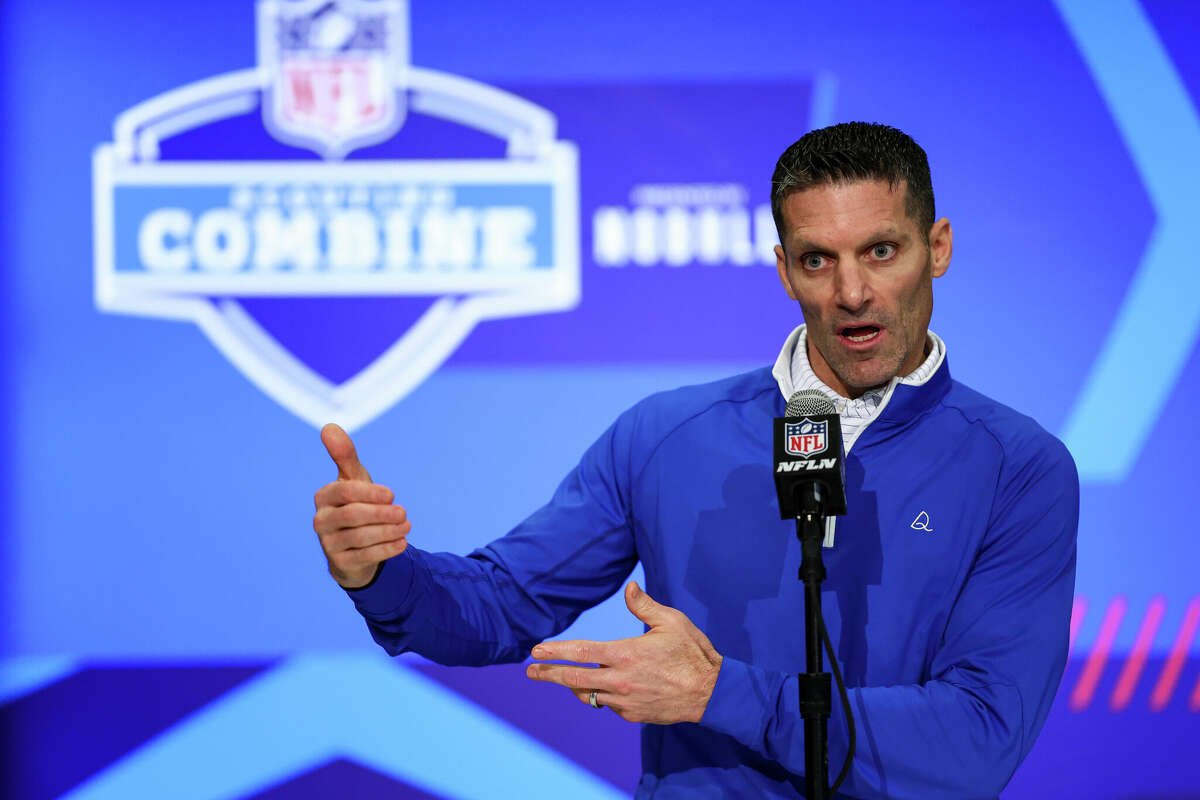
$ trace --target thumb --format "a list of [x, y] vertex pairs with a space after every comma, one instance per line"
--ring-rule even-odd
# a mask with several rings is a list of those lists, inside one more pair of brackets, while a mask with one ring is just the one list
[[354, 444], [344, 430], [337, 425], [331, 423], [324, 426], [321, 431], [321, 439], [329, 455], [338, 467], [338, 480], [348, 480], [372, 482], [370, 476], [359, 461]]
[[631, 613], [640, 620], [652, 628], [666, 623], [670, 618], [668, 613], [671, 609], [658, 603], [645, 593], [635, 581], [631, 581], [626, 587], [625, 594], [625, 601]]

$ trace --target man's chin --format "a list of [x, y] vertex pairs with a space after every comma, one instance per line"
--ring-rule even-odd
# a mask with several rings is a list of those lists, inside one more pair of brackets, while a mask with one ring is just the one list
[[874, 365], [874, 369], [861, 369], [857, 370], [851, 369], [838, 375], [843, 384], [851, 393], [852, 397], [857, 397], [868, 391], [875, 389], [887, 384], [896, 374], [896, 369]]

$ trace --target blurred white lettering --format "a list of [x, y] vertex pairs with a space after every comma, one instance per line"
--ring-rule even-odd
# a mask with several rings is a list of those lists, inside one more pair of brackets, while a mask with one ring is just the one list
[[197, 264], [202, 270], [216, 272], [233, 272], [245, 267], [250, 251], [250, 235], [244, 217], [231, 209], [212, 209], [200, 215], [193, 232], [193, 250]]
[[254, 232], [255, 249], [253, 267], [258, 270], [273, 270], [289, 266], [298, 270], [311, 271], [317, 267], [320, 255], [319, 236], [319, 224], [315, 214], [309, 209], [294, 210], [287, 218], [276, 208], [269, 207], [259, 211], [255, 217]]
[[191, 254], [187, 239], [190, 232], [192, 222], [190, 214], [186, 210], [175, 208], [162, 208], [148, 214], [140, 226], [138, 236], [139, 259], [149, 270], [163, 272], [175, 272], [186, 270], [191, 263]]
[[736, 184], [658, 184], [635, 186], [630, 193], [631, 206], [606, 205], [596, 209], [592, 222], [593, 258], [598, 266], [613, 267], [637, 265], [642, 267], [700, 265], [775, 265], [774, 247], [778, 241], [769, 204], [747, 205], [748, 191]]
[[500, 268], [525, 268], [535, 264], [536, 252], [529, 242], [529, 238], [534, 231], [536, 220], [532, 212], [523, 207], [496, 207], [487, 209], [483, 212], [481, 227], [481, 259], [485, 267]]
[[[184, 208], [164, 208], [153, 210], [142, 219], [137, 236], [138, 259], [147, 271], [158, 273], [262, 273], [286, 271], [307, 272], [436, 271], [445, 272], [522, 270], [537, 266], [539, 254], [535, 241], [539, 221], [534, 210], [520, 206], [455, 207], [448, 193], [392, 192], [391, 200], [421, 200], [423, 205], [378, 208], [372, 205], [347, 205], [350, 194], [287, 192], [287, 206], [279, 205], [276, 192], [260, 194], [240, 188], [230, 207], [208, 209], [196, 216]], [[333, 207], [311, 202], [314, 197], [334, 203]], [[363, 190], [355, 199], [371, 201], [371, 196]]]
[[363, 208], [349, 208], [336, 211], [331, 215], [327, 230], [329, 267], [337, 271], [364, 271], [378, 265], [380, 250], [379, 228], [374, 216]]

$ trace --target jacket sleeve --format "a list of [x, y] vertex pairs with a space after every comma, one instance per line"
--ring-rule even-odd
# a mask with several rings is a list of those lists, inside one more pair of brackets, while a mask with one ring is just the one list
[[534, 645], [563, 631], [579, 614], [616, 592], [637, 562], [627, 486], [630, 415], [625, 414], [591, 446], [575, 469], [563, 480], [550, 501], [505, 536], [466, 556], [426, 552], [410, 545], [404, 553], [385, 562], [372, 583], [362, 589], [347, 590], [377, 643], [392, 655], [412, 651], [444, 665], [477, 665], [522, 661]]
[[[851, 772], [840, 791], [857, 798], [996, 798], [1029, 750], [1047, 715], [1066, 662], [1070, 611], [1073, 597], [1078, 516], [1078, 478], [1070, 454], [1057, 441], [1008, 475], [1002, 470], [987, 535], [950, 614], [940, 649], [932, 659], [930, 679], [920, 684], [849, 689], [849, 697], [856, 726], [857, 748]], [[726, 658], [701, 724], [727, 734], [798, 775], [804, 772], [804, 731], [799, 711], [797, 677]], [[830, 781], [839, 773], [848, 748], [847, 723], [835, 688], [829, 730]]]

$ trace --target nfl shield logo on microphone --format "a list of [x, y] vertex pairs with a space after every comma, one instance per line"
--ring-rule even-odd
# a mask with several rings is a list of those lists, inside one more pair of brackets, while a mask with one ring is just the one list
[[828, 421], [814, 421], [806, 418], [798, 422], [785, 424], [785, 452], [790, 455], [808, 457], [825, 451], [827, 447], [827, 437]]

